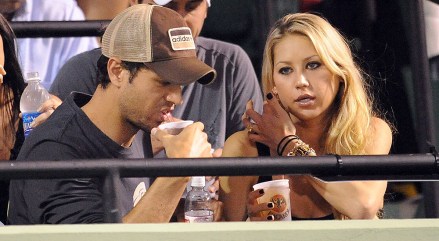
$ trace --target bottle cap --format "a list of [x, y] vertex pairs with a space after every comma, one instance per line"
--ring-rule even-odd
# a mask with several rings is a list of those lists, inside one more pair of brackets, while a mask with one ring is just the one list
[[203, 176], [193, 176], [191, 179], [191, 186], [196, 187], [204, 187], [205, 185], [205, 177]]
[[40, 80], [39, 73], [37, 72], [30, 72], [28, 73], [27, 73], [26, 77], [27, 81]]

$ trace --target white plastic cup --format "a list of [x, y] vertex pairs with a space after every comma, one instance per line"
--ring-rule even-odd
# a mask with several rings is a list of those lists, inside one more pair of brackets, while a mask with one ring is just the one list
[[257, 199], [258, 203], [264, 203], [273, 202], [274, 206], [275, 207], [271, 210], [263, 214], [270, 215], [274, 215], [274, 220], [279, 221], [291, 221], [291, 209], [290, 198], [289, 179], [279, 179], [281, 180], [276, 180], [264, 182], [253, 185], [253, 189], [256, 190], [260, 189], [264, 189], [264, 195]]
[[171, 122], [167, 122], [162, 124], [158, 126], [158, 128], [165, 131], [169, 134], [174, 135], [178, 135], [183, 129], [189, 125], [193, 124], [193, 121], [191, 120], [183, 120], [185, 121]]

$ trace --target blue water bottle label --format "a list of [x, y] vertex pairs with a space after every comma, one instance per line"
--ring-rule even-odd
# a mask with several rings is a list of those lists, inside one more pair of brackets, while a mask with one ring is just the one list
[[30, 112], [26, 113], [22, 113], [23, 125], [25, 138], [27, 138], [27, 137], [33, 129], [33, 128], [30, 127], [30, 125], [36, 117], [37, 117], [42, 113], [38, 112]]

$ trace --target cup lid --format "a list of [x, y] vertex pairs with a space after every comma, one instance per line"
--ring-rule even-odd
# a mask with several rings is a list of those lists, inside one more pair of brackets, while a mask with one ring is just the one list
[[187, 127], [189, 125], [193, 124], [193, 121], [191, 120], [183, 120], [185, 121], [171, 122], [167, 122], [162, 124], [158, 126], [158, 128], [163, 130], [168, 129], [179, 129]]
[[253, 189], [255, 190], [260, 189], [264, 189], [270, 187], [280, 187], [289, 188], [289, 179], [282, 179], [278, 180], [274, 180], [260, 183], [253, 185]]

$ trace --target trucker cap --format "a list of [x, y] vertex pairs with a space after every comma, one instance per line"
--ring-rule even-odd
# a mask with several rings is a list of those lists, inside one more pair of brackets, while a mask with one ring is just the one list
[[[161, 5], [165, 5], [172, 1], [173, 0], [153, 0], [156, 4]], [[206, 0], [207, 3], [209, 7], [211, 6], [211, 2], [210, 0]]]
[[215, 79], [216, 73], [214, 69], [197, 59], [196, 55], [195, 46], [191, 31], [187, 26], [183, 18], [176, 12], [167, 8], [156, 5], [144, 4], [138, 4], [128, 8], [116, 16], [107, 27], [102, 39], [102, 51], [103, 55], [109, 58], [116, 57], [124, 61], [143, 63], [163, 79], [173, 84], [184, 85], [197, 81], [202, 84], [209, 84]]

